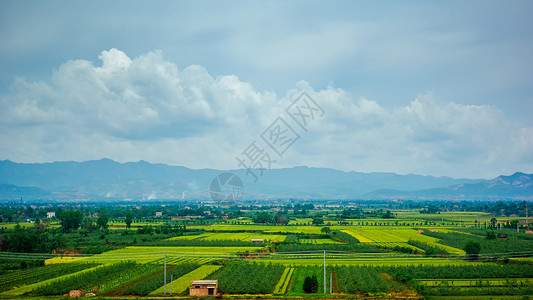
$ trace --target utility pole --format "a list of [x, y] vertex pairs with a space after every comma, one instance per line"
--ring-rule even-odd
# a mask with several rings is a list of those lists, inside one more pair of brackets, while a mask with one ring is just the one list
[[332, 285], [333, 287], [332, 282], [332, 271], [330, 274], [330, 294], [332, 294]]
[[165, 251], [164, 260], [164, 295], [166, 295], [166, 274], [167, 276], [166, 271], [166, 253]]
[[324, 294], [328, 293], [327, 292], [326, 287], [326, 252], [324, 249]]

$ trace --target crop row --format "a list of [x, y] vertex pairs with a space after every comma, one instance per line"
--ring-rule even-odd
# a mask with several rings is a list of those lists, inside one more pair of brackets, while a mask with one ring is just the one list
[[444, 286], [436, 287], [425, 287], [423, 290], [423, 294], [426, 296], [457, 296], [455, 297], [464, 296], [496, 296], [529, 295], [533, 295], [533, 285], [530, 284], [528, 285], [505, 287], [442, 287]]
[[[129, 284], [115, 292], [115, 294], [130, 295], [134, 295], [145, 296], [157, 289], [165, 284], [163, 270], [160, 265], [158, 266], [159, 270], [140, 280]], [[167, 285], [171, 282], [171, 278], [178, 278], [194, 270], [200, 266], [199, 264], [191, 263], [184, 263], [167, 269], [166, 283]]]
[[[192, 280], [199, 280], [205, 278], [220, 268], [222, 266], [214, 265], [203, 265], [198, 268], [174, 280], [170, 286], [167, 283], [167, 294], [179, 295], [185, 292], [190, 286]], [[164, 292], [164, 288], [163, 286], [158, 289], [150, 293], [150, 295], [162, 295]]]
[[481, 247], [480, 252], [482, 254], [491, 254], [496, 255], [517, 252], [523, 252], [533, 248], [533, 241], [529, 240], [516, 238], [511, 236], [508, 240], [493, 239], [491, 240], [481, 236], [470, 234], [466, 234], [455, 232], [444, 233], [440, 232], [424, 232], [423, 234], [430, 237], [438, 238], [440, 243], [452, 247], [462, 249], [467, 241], [475, 241], [479, 243]]
[[490, 264], [480, 264], [458, 265], [454, 266], [448, 265], [436, 266], [426, 265], [391, 266], [375, 267], [379, 272], [384, 272], [392, 275], [401, 272], [405, 272], [410, 274], [416, 279], [472, 279], [495, 278], [533, 278], [533, 268], [529, 265], [514, 265], [510, 264], [506, 265], [496, 264]]
[[88, 290], [97, 290], [102, 293], [113, 289], [136, 278], [155, 272], [159, 266], [150, 264], [139, 264], [130, 261], [111, 264], [96, 268], [92, 270], [78, 274], [74, 274], [62, 280], [55, 281], [49, 284], [40, 287], [32, 291], [31, 294], [38, 295], [59, 295], [67, 293], [71, 290], [83, 289]]
[[281, 277], [274, 290], [274, 294], [280, 295], [285, 294], [286, 291], [291, 279], [292, 275], [294, 271], [294, 268], [290, 267], [291, 268], [285, 268], [285, 269]]
[[384, 293], [389, 291], [388, 279], [379, 273], [373, 268], [349, 266], [339, 266], [334, 268], [337, 278], [338, 290], [345, 293], [355, 294], [358, 293]]
[[96, 266], [98, 264], [90, 263], [70, 263], [68, 264], [56, 264], [22, 270], [11, 271], [0, 276], [0, 292], [8, 290], [20, 285], [27, 285], [57, 277], [67, 274], [73, 273]]
[[[213, 258], [202, 258], [182, 257], [173, 257], [169, 258], [167, 257], [166, 261], [167, 265], [176, 265], [186, 263], [194, 263], [199, 264], [199, 265], [208, 263], [217, 259]], [[161, 258], [156, 260], [151, 262], [151, 263], [158, 264], [164, 264], [165, 258]]]
[[272, 293], [276, 285], [284, 271], [285, 267], [281, 265], [267, 264], [257, 264], [241, 262], [233, 262], [224, 267], [221, 272], [217, 273], [212, 279], [218, 279], [219, 287], [219, 291], [228, 294], [263, 294]]
[[518, 287], [524, 285], [529, 285], [533, 284], [533, 278], [509, 278], [503, 279], [499, 278], [497, 279], [470, 279], [450, 280], [446, 279], [440, 280], [419, 280], [420, 283], [426, 286], [433, 287], [443, 286], [448, 287], [488, 287], [495, 286], [514, 287]]

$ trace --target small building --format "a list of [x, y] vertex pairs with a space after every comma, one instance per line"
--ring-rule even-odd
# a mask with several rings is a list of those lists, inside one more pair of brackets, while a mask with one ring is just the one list
[[264, 243], [264, 239], [252, 239], [254, 238], [250, 239], [251, 242], [256, 243]]
[[155, 215], [155, 217], [162, 217], [162, 212], [156, 212]]
[[215, 296], [219, 293], [217, 292], [218, 286], [218, 280], [192, 280], [190, 290], [190, 296], [201, 297]]
[[56, 213], [54, 212], [47, 212], [47, 218], [52, 218], [56, 217]]
[[505, 240], [508, 239], [508, 235], [506, 234], [498, 234], [497, 237], [499, 239]]
[[69, 297], [72, 298], [80, 298], [84, 296], [85, 292], [85, 290], [71, 290], [69, 293]]

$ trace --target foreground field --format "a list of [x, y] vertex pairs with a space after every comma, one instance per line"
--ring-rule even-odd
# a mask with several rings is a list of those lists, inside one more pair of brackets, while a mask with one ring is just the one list
[[[222, 297], [266, 297], [309, 298], [326, 297], [415, 298], [419, 297], [451, 299], [467, 299], [464, 297], [499, 298], [533, 295], [533, 268], [531, 264], [533, 253], [533, 236], [507, 228], [496, 230], [463, 226], [488, 216], [480, 213], [443, 213], [437, 216], [410, 211], [397, 211], [398, 219], [366, 218], [362, 220], [352, 219], [339, 219], [340, 211], [323, 212], [324, 225], [312, 226], [317, 218], [293, 218], [288, 225], [267, 225], [253, 224], [251, 217], [240, 217], [216, 223], [201, 221], [190, 224], [163, 222], [136, 222], [130, 231], [123, 222], [114, 222], [110, 230], [96, 230], [91, 233], [81, 231], [64, 234], [70, 241], [72, 251], [58, 252], [64, 254], [0, 252], [0, 260], [13, 269], [5, 268], [0, 275], [0, 298], [61, 297], [72, 290], [83, 290], [104, 298], [131, 297], [159, 297], [165, 294], [175, 296], [187, 296], [191, 280], [217, 279]], [[478, 254], [466, 254], [464, 245], [468, 242], [477, 242], [481, 248]], [[313, 290], [304, 287], [305, 281], [313, 283]], [[21, 266], [18, 260], [31, 265]], [[41, 265], [31, 262], [43, 260]], [[251, 241], [257, 239], [264, 240], [258, 243]], [[506, 235], [502, 239], [495, 235]]]

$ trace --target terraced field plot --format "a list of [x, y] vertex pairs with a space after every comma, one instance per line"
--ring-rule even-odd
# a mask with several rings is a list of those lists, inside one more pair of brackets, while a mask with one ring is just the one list
[[141, 263], [145, 263], [162, 260], [167, 253], [167, 259], [180, 258], [207, 259], [213, 260], [216, 259], [235, 258], [238, 256], [232, 253], [238, 253], [251, 252], [262, 249], [261, 247], [143, 247], [132, 246], [117, 250], [116, 250], [93, 256], [84, 261], [91, 262], [106, 263], [131, 260]]
[[206, 241], [227, 240], [251, 241], [251, 239], [264, 239], [265, 242], [272, 241], [283, 242], [287, 235], [266, 234], [254, 233], [215, 233], [211, 232], [195, 236], [185, 236], [173, 237], [166, 240], [202, 240]]
[[444, 245], [438, 243], [438, 239], [420, 234], [419, 234], [417, 230], [413, 228], [389, 227], [368, 227], [353, 227], [342, 229], [342, 231], [352, 235], [358, 239], [362, 243], [407, 243], [410, 239], [419, 241], [445, 249], [448, 252], [454, 254], [466, 254], [463, 250]]
[[[433, 258], [416, 255], [411, 255], [402, 257], [401, 255], [392, 256], [385, 253], [374, 253], [370, 254], [366, 254], [338, 255], [328, 254], [326, 258], [326, 265], [346, 265], [379, 266], [399, 266], [440, 265], [475, 265], [481, 263], [449, 258]], [[323, 257], [318, 254], [311, 255], [299, 254], [300, 255], [288, 258], [286, 257], [273, 255], [269, 257], [251, 261], [254, 262], [266, 262], [276, 264], [282, 264], [287, 266], [316, 265], [322, 266], [324, 263]]]
[[251, 231], [259, 231], [271, 233], [282, 232], [314, 234], [321, 234], [321, 227], [313, 226], [293, 226], [271, 225], [244, 225], [222, 224], [218, 224], [214, 225], [192, 225], [187, 227], [190, 228], [203, 229], [207, 231], [244, 231], [242, 230]]
[[301, 243], [308, 244], [338, 244], [341, 243], [330, 239], [299, 239], [300, 244]]
[[459, 287], [482, 286], [497, 286], [520, 285], [533, 285], [533, 278], [516, 278], [506, 279], [500, 278], [492, 279], [486, 278], [488, 279], [456, 279], [452, 280], [448, 279], [443, 279], [419, 280], [417, 281], [426, 286], [455, 286]]

